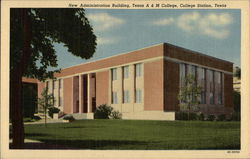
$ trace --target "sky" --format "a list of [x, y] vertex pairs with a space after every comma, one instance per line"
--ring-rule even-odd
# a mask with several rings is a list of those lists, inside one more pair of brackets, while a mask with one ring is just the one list
[[54, 46], [58, 56], [58, 68], [64, 68], [87, 62], [96, 60], [115, 55], [132, 51], [138, 49], [165, 42], [178, 46], [229, 61], [234, 63], [235, 66], [240, 66], [240, 35], [241, 21], [240, 10], [233, 9], [213, 10], [184, 9], [178, 10], [156, 9], [146, 10], [142, 9], [138, 10], [116, 9], [86, 9], [85, 11], [86, 15], [94, 29], [94, 33], [97, 37], [97, 48], [92, 58], [87, 60], [76, 57], [67, 52], [67, 48], [63, 47], [63, 44], [56, 44]]

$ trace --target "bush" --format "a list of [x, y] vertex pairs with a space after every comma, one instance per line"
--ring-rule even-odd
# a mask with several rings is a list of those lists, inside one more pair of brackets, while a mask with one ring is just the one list
[[197, 120], [198, 119], [198, 115], [195, 113], [189, 113], [189, 120]]
[[112, 107], [105, 104], [101, 104], [103, 105], [98, 106], [95, 111], [94, 114], [94, 119], [109, 119], [109, 115], [110, 117], [112, 110], [113, 112], [113, 108]]
[[196, 113], [192, 113], [194, 112], [189, 113], [189, 119], [188, 116], [188, 112], [176, 112], [175, 119], [178, 120], [198, 120], [199, 119], [199, 115]]
[[175, 115], [175, 119], [178, 120], [188, 120], [188, 114], [185, 112], [176, 112]]
[[33, 122], [32, 118], [28, 117], [24, 117], [26, 118], [23, 118], [23, 122]]
[[48, 114], [52, 119], [53, 117], [54, 112], [55, 113], [59, 113], [60, 111], [61, 110], [55, 107], [49, 107], [48, 110]]
[[60, 111], [58, 114], [59, 119], [60, 118], [65, 115], [63, 111]]
[[34, 116], [32, 117], [27, 117], [23, 118], [23, 122], [33, 122], [37, 121], [41, 119], [42, 118], [38, 116]]
[[37, 116], [33, 116], [32, 119], [36, 121], [39, 120], [41, 120], [41, 117]]
[[204, 121], [205, 119], [205, 117], [203, 113], [199, 113], [197, 117], [199, 119], [197, 120]]
[[241, 111], [241, 96], [240, 92], [234, 91], [233, 94], [234, 109], [234, 111], [239, 112]]
[[211, 114], [209, 116], [208, 114], [207, 120], [210, 121], [214, 121], [215, 119], [215, 115]]
[[122, 118], [122, 114], [118, 111], [112, 111], [110, 117], [113, 119], [121, 119]]
[[62, 118], [65, 120], [69, 120], [71, 122], [75, 120], [75, 118], [71, 115], [66, 115]]
[[225, 121], [226, 119], [226, 115], [225, 114], [221, 114], [217, 117], [217, 121]]
[[233, 112], [231, 115], [231, 120], [234, 121], [240, 121], [241, 120], [241, 116], [240, 112]]

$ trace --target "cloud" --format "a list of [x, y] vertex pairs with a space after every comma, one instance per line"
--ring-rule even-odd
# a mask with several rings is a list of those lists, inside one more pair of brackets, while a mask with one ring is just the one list
[[111, 15], [107, 13], [91, 13], [93, 14], [88, 14], [87, 16], [91, 23], [92, 21], [94, 29], [95, 30], [100, 31], [104, 31], [113, 29], [113, 28], [125, 23], [125, 21], [124, 20]]
[[174, 22], [174, 18], [170, 17], [170, 18], [161, 19], [153, 22], [154, 25], [163, 26], [165, 26], [173, 23]]
[[154, 25], [162, 26], [166, 26], [172, 24], [177, 26], [177, 27], [185, 32], [190, 33], [194, 33], [208, 36], [216, 38], [221, 39], [227, 38], [230, 34], [230, 32], [229, 25], [233, 22], [233, 18], [227, 13], [213, 13], [205, 14], [203, 15], [198, 12], [194, 12], [190, 13], [185, 13], [179, 16], [175, 17], [169, 17], [157, 20], [152, 23]]
[[205, 16], [204, 17], [204, 18], [200, 20], [199, 27], [203, 34], [217, 38], [221, 38], [222, 39], [228, 37], [230, 33], [228, 26], [233, 22], [232, 17], [230, 17], [230, 15], [225, 13], [221, 14], [217, 14], [211, 13], [213, 14], [209, 14]]
[[194, 30], [196, 25], [200, 18], [200, 14], [196, 12], [194, 12], [190, 14], [184, 14], [182, 15], [177, 18], [177, 26], [181, 29], [188, 32], [191, 31], [193, 31]]
[[97, 44], [101, 45], [105, 45], [114, 44], [118, 42], [119, 40], [120, 42], [120, 39], [116, 37], [97, 37]]

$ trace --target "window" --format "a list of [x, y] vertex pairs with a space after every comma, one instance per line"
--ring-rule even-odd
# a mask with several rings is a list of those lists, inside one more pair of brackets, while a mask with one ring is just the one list
[[123, 103], [129, 103], [129, 91], [127, 90], [123, 92]]
[[125, 79], [129, 77], [129, 67], [128, 66], [124, 66], [123, 69], [123, 78]]
[[141, 96], [141, 90], [140, 89], [136, 89], [136, 94], [135, 95], [136, 99], [135, 97], [136, 101], [134, 102], [139, 103], [143, 102], [142, 101], [142, 96], [141, 98], [142, 94]]
[[219, 84], [221, 84], [221, 73], [216, 71], [215, 74], [215, 82]]
[[214, 104], [214, 72], [211, 70], [207, 70], [207, 92], [209, 96], [210, 104]]
[[216, 100], [216, 104], [222, 104], [222, 91], [223, 87], [222, 82], [222, 73], [220, 72], [215, 72], [214, 74], [215, 78], [214, 76], [215, 80], [214, 79], [215, 84], [215, 92]]
[[117, 69], [115, 68], [113, 69], [111, 69], [112, 79], [113, 80], [117, 80]]
[[186, 72], [186, 68], [185, 64], [180, 64], [180, 87], [182, 87], [185, 85], [184, 81], [185, 83]]
[[142, 73], [142, 64], [135, 64], [135, 73], [136, 77], [140, 77]]
[[192, 65], [187, 65], [187, 73], [189, 74], [193, 74], [191, 75], [195, 76], [195, 71], [196, 73], [195, 69], [196, 67]]
[[206, 94], [205, 79], [205, 69], [203, 68], [198, 67], [197, 70], [197, 80], [198, 86], [200, 86], [202, 90], [201, 91], [201, 104], [205, 104], [206, 102]]
[[117, 104], [118, 103], [117, 96], [117, 92], [112, 92], [112, 104]]

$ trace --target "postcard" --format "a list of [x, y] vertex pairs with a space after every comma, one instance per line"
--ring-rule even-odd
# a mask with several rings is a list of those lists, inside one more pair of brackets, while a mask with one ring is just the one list
[[249, 143], [249, 84], [249, 1], [184, 1], [180, 0], [164, 1], [149, 0], [145, 1], [111, 1], [105, 0], [83, 1], [66, 1], [62, 0], [42, 1], [29, 0], [25, 1], [3, 0], [1, 7], [1, 158], [186, 158], [250, 158]]

